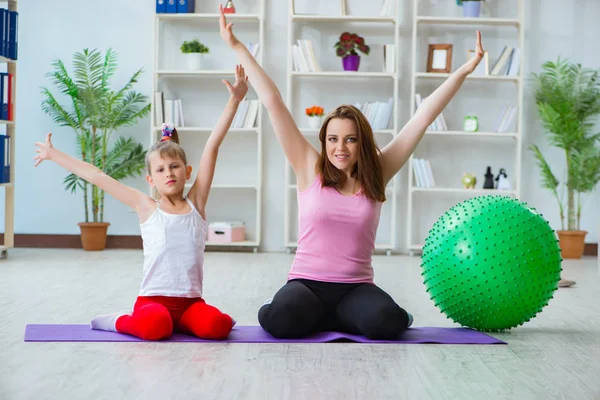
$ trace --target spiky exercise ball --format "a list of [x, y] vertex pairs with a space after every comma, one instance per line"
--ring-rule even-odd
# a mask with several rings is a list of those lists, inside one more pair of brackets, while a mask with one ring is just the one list
[[526, 204], [506, 196], [487, 195], [472, 198], [462, 202], [451, 208], [438, 219], [430, 231], [424, 245], [422, 257], [422, 274], [427, 291], [437, 307], [450, 319], [466, 327], [488, 332], [501, 331], [521, 325], [536, 316], [547, 305], [557, 287], [560, 276], [562, 261], [558, 241], [553, 230], [542, 216]]

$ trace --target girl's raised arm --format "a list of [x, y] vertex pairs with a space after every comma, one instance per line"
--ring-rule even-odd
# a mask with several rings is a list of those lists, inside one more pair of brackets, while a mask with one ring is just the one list
[[38, 147], [35, 151], [39, 154], [34, 158], [35, 162], [34, 167], [37, 167], [43, 160], [52, 160], [62, 167], [90, 183], [98, 187], [119, 201], [127, 205], [138, 212], [138, 216], [141, 211], [153, 206], [154, 202], [148, 195], [136, 189], [127, 186], [112, 178], [96, 167], [91, 164], [85, 162], [60, 151], [53, 146], [51, 140], [51, 133], [47, 133], [45, 143], [37, 142], [34, 144]]
[[198, 173], [188, 195], [190, 199], [201, 213], [204, 213], [215, 171], [218, 153], [220, 147], [232, 123], [240, 103], [246, 95], [248, 89], [247, 84], [247, 78], [241, 65], [236, 66], [235, 82], [232, 86], [227, 80], [222, 80], [231, 95], [226, 105], [224, 110], [211, 133], [204, 148], [199, 165]]

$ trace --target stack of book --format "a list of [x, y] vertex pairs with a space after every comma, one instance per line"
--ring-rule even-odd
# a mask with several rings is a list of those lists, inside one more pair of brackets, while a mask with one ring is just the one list
[[164, 99], [164, 95], [163, 92], [156, 92], [155, 97], [154, 108], [155, 126], [159, 127], [164, 123], [172, 122], [177, 127], [184, 127], [185, 125], [183, 115], [182, 104], [181, 99]]
[[[428, 130], [431, 131], [445, 131], [449, 130], [442, 112], [440, 113], [433, 123], [429, 126]], [[415, 94], [416, 109], [418, 109], [421, 105], [424, 99], [422, 99], [421, 95], [418, 93]]]
[[520, 62], [520, 49], [507, 46], [505, 46], [503, 50], [490, 69], [489, 75], [494, 76], [516, 76], [519, 74]]
[[260, 104], [258, 99], [251, 100], [245, 99], [240, 103], [237, 111], [233, 121], [230, 128], [251, 128], [255, 127], [256, 120]]
[[359, 103], [354, 104], [365, 116], [368, 120], [371, 126], [374, 131], [379, 130], [389, 129], [392, 115], [394, 102], [393, 98], [389, 98], [388, 102], [381, 102], [377, 101], [373, 102]]
[[435, 183], [432, 172], [430, 162], [429, 160], [413, 157], [411, 160], [415, 178], [416, 187], [426, 188], [430, 188], [435, 187]]
[[312, 41], [308, 40], [302, 40], [298, 39], [296, 44], [294, 44], [292, 48], [293, 56], [294, 70], [300, 72], [320, 72], [321, 69], [315, 57], [314, 50], [312, 45]]

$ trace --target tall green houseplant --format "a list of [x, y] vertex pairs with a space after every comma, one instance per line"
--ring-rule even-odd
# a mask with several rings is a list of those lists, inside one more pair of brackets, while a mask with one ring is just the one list
[[[143, 146], [132, 139], [120, 136], [111, 141], [111, 135], [123, 127], [133, 126], [149, 113], [150, 107], [147, 96], [132, 89], [142, 73], [142, 69], [137, 70], [121, 88], [114, 90], [111, 86], [111, 80], [117, 70], [117, 54], [109, 48], [104, 55], [96, 49], [92, 50], [85, 49], [81, 52], [75, 52], [73, 59], [73, 72], [71, 76], [62, 61], [56, 59], [52, 64], [53, 70], [47, 74], [57, 90], [56, 95], [47, 88], [42, 88], [43, 99], [42, 108], [58, 125], [72, 128], [76, 136], [78, 155], [82, 160], [95, 165], [108, 175], [117, 180], [138, 176], [143, 173], [145, 152]], [[70, 173], [64, 180], [66, 190], [73, 192], [82, 189], [85, 215], [85, 222], [104, 223], [104, 191]], [[61, 104], [58, 95], [67, 98], [68, 105]]]
[[[582, 195], [593, 191], [600, 180], [600, 133], [592, 133], [600, 111], [600, 90], [599, 71], [585, 68], [578, 64], [560, 58], [555, 62], [550, 61], [543, 64], [541, 73], [532, 75], [536, 105], [547, 139], [551, 145], [564, 151], [566, 176], [563, 186], [566, 192], [566, 207], [564, 198], [559, 191], [560, 181], [552, 171], [551, 167], [537, 145], [530, 146], [541, 170], [542, 186], [550, 191], [558, 202], [561, 224], [561, 229], [558, 233], [564, 258], [580, 258], [583, 253], [586, 232], [580, 230]], [[565, 215], [566, 208], [567, 229], [564, 225]]]

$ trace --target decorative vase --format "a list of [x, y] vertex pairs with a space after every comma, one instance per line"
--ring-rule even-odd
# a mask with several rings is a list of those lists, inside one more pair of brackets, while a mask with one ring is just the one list
[[200, 53], [185, 53], [184, 55], [185, 57], [188, 70], [198, 70], [202, 69], [204, 54]]
[[582, 258], [584, 252], [585, 246], [585, 237], [588, 231], [577, 231], [559, 230], [555, 232], [557, 232], [559, 239], [559, 246], [561, 250], [561, 257], [565, 259], [578, 259]]
[[343, 67], [345, 71], [358, 71], [360, 62], [360, 55], [353, 55], [351, 54], [344, 57], [343, 58]]
[[480, 16], [481, 8], [481, 1], [479, 0], [463, 0], [462, 2], [463, 12], [463, 16], [466, 17], [477, 18]]
[[77, 224], [80, 226], [82, 246], [85, 251], [99, 251], [104, 250], [106, 246], [107, 236], [107, 230], [110, 223], [100, 222], [82, 222]]
[[321, 123], [322, 117], [320, 116], [308, 116], [308, 125], [310, 129], [318, 129], [321, 127]]

